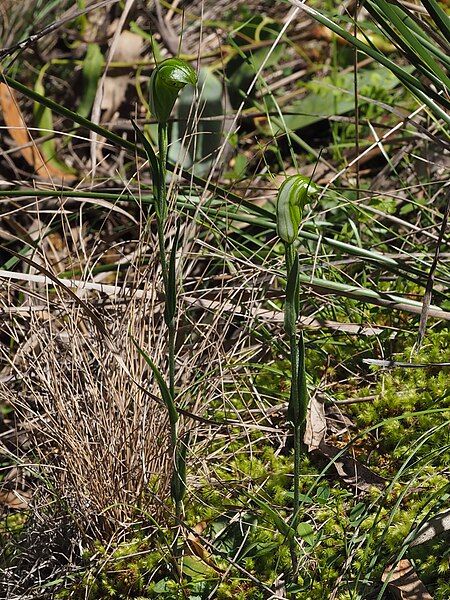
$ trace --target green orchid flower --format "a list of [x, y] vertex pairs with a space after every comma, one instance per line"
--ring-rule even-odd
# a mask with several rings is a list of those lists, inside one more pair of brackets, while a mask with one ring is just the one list
[[161, 62], [154, 70], [150, 79], [150, 93], [149, 102], [151, 111], [153, 115], [160, 124], [167, 123], [177, 98], [181, 90], [188, 84], [195, 86], [197, 82], [197, 74], [193, 67], [181, 59], [175, 58], [170, 58]]

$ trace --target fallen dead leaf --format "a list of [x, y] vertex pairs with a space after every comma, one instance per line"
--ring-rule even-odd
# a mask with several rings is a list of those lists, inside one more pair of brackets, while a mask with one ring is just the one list
[[3, 119], [10, 135], [23, 157], [29, 165], [34, 167], [35, 161], [34, 155], [35, 151], [30, 145], [30, 138], [21, 112], [14, 93], [5, 83], [0, 83], [0, 103]]
[[333, 406], [328, 406], [325, 411], [326, 415], [327, 428], [329, 432], [330, 432], [336, 436], [339, 436], [347, 432], [355, 426], [352, 420], [345, 414], [340, 410], [338, 405]]
[[22, 491], [16, 490], [12, 491], [8, 490], [0, 491], [0, 504], [6, 505], [9, 509], [10, 508], [17, 510], [25, 510], [29, 508], [29, 504], [31, 497], [31, 493], [26, 491]]
[[205, 521], [201, 521], [196, 524], [193, 529], [198, 535], [201, 535], [203, 533], [207, 526], [207, 522]]
[[[130, 82], [130, 77], [128, 73], [124, 74], [122, 70], [116, 70], [104, 78], [102, 99], [101, 104], [101, 110], [105, 111], [103, 121], [109, 121], [120, 107], [125, 98], [127, 89]], [[132, 63], [140, 58], [144, 47], [144, 41], [142, 37], [125, 29], [120, 34], [111, 57], [112, 62]], [[118, 25], [117, 20], [112, 23], [109, 33], [111, 36]]]
[[326, 423], [324, 403], [319, 400], [316, 395], [311, 397], [309, 404], [306, 421], [306, 426], [304, 438], [304, 442], [307, 446], [309, 452], [318, 449], [326, 433]]
[[386, 484], [386, 480], [372, 471], [367, 467], [354, 458], [347, 452], [341, 454], [341, 450], [322, 441], [319, 447], [312, 452], [317, 457], [324, 458], [333, 462], [333, 465], [338, 475], [346, 484], [357, 492], [367, 492], [373, 486], [383, 489]]
[[[117, 45], [115, 46], [113, 54], [111, 58], [112, 62], [127, 62], [131, 63], [140, 57], [144, 47], [144, 41], [141, 36], [128, 30], [123, 30], [120, 35]], [[112, 35], [118, 24], [118, 19], [112, 23], [109, 34]]]
[[191, 554], [196, 556], [201, 559], [204, 563], [216, 571], [216, 572], [221, 573], [222, 571], [214, 562], [211, 557], [210, 553], [203, 545], [200, 540], [198, 536], [202, 534], [207, 525], [206, 521], [203, 521], [195, 525], [192, 532], [189, 533], [187, 539], [188, 546], [191, 552]]
[[28, 131], [25, 121], [16, 98], [14, 91], [4, 83], [0, 82], [0, 106], [4, 122], [11, 137], [17, 146], [17, 150], [40, 177], [44, 179], [53, 179], [51, 178], [64, 179], [66, 182], [74, 179], [75, 175], [61, 170], [54, 164], [45, 161], [38, 147], [33, 143]]
[[416, 546], [424, 544], [439, 536], [450, 533], [450, 509], [447, 510], [436, 515], [422, 526], [417, 533], [409, 546]]
[[428, 592], [424, 585], [419, 578], [412, 565], [408, 559], [402, 559], [395, 565], [389, 565], [385, 570], [382, 576], [382, 582], [388, 581], [388, 590], [397, 600], [432, 600], [432, 596]]

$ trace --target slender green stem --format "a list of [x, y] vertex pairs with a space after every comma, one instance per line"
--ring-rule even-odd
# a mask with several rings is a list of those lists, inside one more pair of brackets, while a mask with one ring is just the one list
[[168, 279], [168, 271], [166, 255], [165, 240], [165, 230], [168, 213], [166, 184], [167, 168], [167, 123], [158, 124], [159, 170], [160, 168], [160, 177], [156, 200], [157, 206], [157, 223], [160, 258], [163, 279], [165, 291], [167, 295]]
[[[291, 393], [290, 403], [292, 407], [298, 407], [300, 399], [299, 396], [299, 351], [296, 324], [292, 322], [287, 333], [289, 339], [291, 370]], [[294, 509], [293, 514], [295, 520], [299, 507], [299, 471], [301, 447], [300, 431], [301, 425], [296, 414], [293, 421], [294, 430]], [[288, 276], [296, 259], [296, 251], [293, 244], [285, 244], [285, 251], [286, 268]], [[298, 318], [299, 306], [299, 283], [297, 278], [294, 301], [294, 305], [296, 309], [296, 315]]]
[[[291, 526], [294, 530], [298, 519], [300, 504], [300, 463], [302, 448], [302, 433], [305, 416], [305, 404], [308, 400], [305, 396], [304, 365], [299, 362], [304, 360], [300, 353], [300, 343], [303, 339], [297, 335], [297, 323], [300, 310], [300, 277], [298, 271], [298, 258], [294, 243], [285, 242], [285, 257], [287, 276], [285, 316], [285, 330], [289, 341], [291, 369], [291, 384], [288, 417], [293, 426], [294, 448], [293, 512]], [[293, 581], [296, 581], [298, 570], [298, 560], [295, 539], [291, 539], [290, 550], [293, 575]], [[303, 352], [303, 344], [301, 346]]]
[[[169, 287], [170, 283], [166, 255], [164, 234], [168, 213], [168, 204], [166, 183], [167, 171], [168, 137], [168, 125], [166, 121], [158, 125], [159, 168], [160, 170], [160, 186], [158, 194], [159, 209], [160, 215], [159, 214], [158, 232], [161, 261], [166, 298], [168, 298], [170, 292]], [[167, 324], [168, 330], [168, 352], [169, 374], [169, 390], [173, 398], [175, 398], [175, 339], [176, 335], [175, 328], [175, 316], [173, 316]]]
[[160, 166], [161, 178], [163, 182], [164, 193], [166, 197], [166, 191], [165, 184], [167, 169], [168, 138], [168, 126], [167, 122], [158, 124], [158, 138], [159, 158]]
[[162, 274], [165, 294], [167, 291], [167, 278], [168, 274], [166, 253], [164, 232], [165, 230], [165, 221], [163, 221], [157, 217], [158, 241]]
[[296, 425], [294, 427], [294, 480], [293, 519], [292, 526], [295, 527], [299, 515], [300, 499], [299, 501], [300, 479], [300, 461], [302, 449], [302, 442], [301, 438], [302, 428], [301, 424]]
[[[158, 124], [158, 145], [159, 153], [158, 157], [159, 167], [159, 183], [156, 193], [156, 206], [158, 236], [160, 259], [166, 303], [167, 306], [172, 295], [177, 293], [170, 288], [175, 285], [170, 276], [165, 239], [165, 231], [168, 217], [167, 176], [168, 134], [168, 127], [167, 122], [162, 122]], [[176, 331], [176, 322], [175, 315], [171, 314], [166, 323], [168, 331], [168, 373], [169, 383], [168, 387], [171, 398], [175, 401], [176, 394], [175, 389], [175, 353]], [[177, 427], [173, 427], [172, 432], [172, 449], [174, 456], [174, 478], [179, 475], [175, 472], [179, 467], [177, 459], [179, 450], [178, 445], [179, 444]], [[175, 511], [177, 519], [182, 518], [183, 504], [178, 498], [175, 502]]]
[[168, 325], [168, 331], [169, 337], [168, 342], [169, 346], [168, 350], [169, 358], [169, 390], [173, 398], [175, 398], [175, 339], [176, 335], [175, 328], [175, 319], [174, 317]]

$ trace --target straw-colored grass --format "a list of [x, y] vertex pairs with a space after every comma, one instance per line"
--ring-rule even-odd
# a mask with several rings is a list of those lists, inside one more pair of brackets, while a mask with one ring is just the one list
[[19, 343], [12, 361], [12, 373], [18, 376], [17, 384], [5, 383], [0, 387], [1, 403], [13, 406], [23, 419], [22, 426], [32, 441], [34, 460], [45, 466], [41, 475], [63, 493], [63, 499], [83, 532], [95, 531], [95, 535], [102, 537], [122, 525], [131, 522], [140, 511], [149, 511], [154, 518], [161, 518], [170, 478], [171, 460], [168, 450], [168, 428], [166, 411], [162, 405], [148, 395], [149, 370], [131, 342], [131, 335], [145, 347], [162, 354], [155, 337], [161, 313], [155, 303], [155, 274], [148, 270], [144, 277], [146, 293], [135, 297], [118, 298], [100, 309], [115, 347], [116, 354], [82, 310], [59, 291], [58, 308], [49, 304], [47, 310], [31, 310], [40, 300], [30, 299], [29, 322], [25, 325], [27, 332]]

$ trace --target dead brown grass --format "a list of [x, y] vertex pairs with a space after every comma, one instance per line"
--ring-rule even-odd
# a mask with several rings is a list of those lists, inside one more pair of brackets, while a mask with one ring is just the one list
[[[95, 298], [96, 307], [115, 347], [116, 354], [84, 312], [60, 291], [56, 295], [47, 292], [47, 309], [39, 310], [42, 300], [28, 295], [28, 321], [20, 325], [21, 331], [12, 325], [18, 344], [14, 358], [10, 363], [11, 378], [0, 385], [1, 404], [13, 406], [31, 443], [34, 458], [41, 466], [41, 476], [46, 479], [58, 490], [81, 530], [102, 538], [110, 535], [117, 528], [133, 521], [141, 511], [150, 511], [153, 518], [162, 519], [171, 471], [171, 457], [168, 450], [168, 425], [164, 407], [148, 395], [149, 369], [132, 344], [132, 336], [145, 348], [150, 348], [155, 359], [164, 361], [162, 345], [155, 339], [160, 313], [159, 307], [155, 305], [155, 274], [150, 270], [143, 275], [144, 284], [139, 295], [113, 299], [106, 303], [99, 298]], [[92, 292], [89, 302], [93, 305]]]

